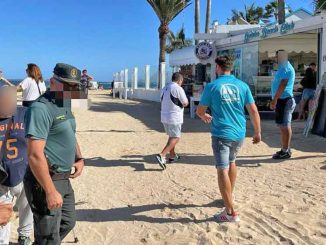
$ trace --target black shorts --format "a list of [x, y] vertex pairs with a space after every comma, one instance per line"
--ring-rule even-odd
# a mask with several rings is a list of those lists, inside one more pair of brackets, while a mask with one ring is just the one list
[[275, 111], [275, 122], [280, 126], [281, 126], [285, 127], [290, 125], [292, 120], [292, 115], [295, 109], [296, 105], [294, 98], [290, 97], [283, 99], [278, 99]]

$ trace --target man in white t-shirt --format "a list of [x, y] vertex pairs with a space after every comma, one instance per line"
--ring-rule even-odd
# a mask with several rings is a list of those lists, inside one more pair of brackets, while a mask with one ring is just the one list
[[181, 158], [175, 153], [175, 147], [180, 139], [183, 120], [184, 109], [189, 103], [187, 98], [185, 92], [181, 86], [183, 82], [183, 76], [177, 72], [172, 75], [172, 82], [167, 84], [163, 89], [161, 95], [161, 121], [169, 138], [167, 143], [161, 153], [156, 156], [156, 158], [163, 170], [166, 169], [166, 157], [169, 153], [169, 162], [171, 163]]

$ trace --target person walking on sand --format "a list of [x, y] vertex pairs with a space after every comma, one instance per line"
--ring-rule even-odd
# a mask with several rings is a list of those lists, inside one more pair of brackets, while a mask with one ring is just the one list
[[[39, 97], [46, 91], [46, 86], [42, 76], [40, 68], [35, 64], [28, 64], [26, 69], [27, 77], [16, 87], [18, 92], [23, 92], [23, 105], [24, 107], [28, 107]], [[8, 80], [1, 76], [1, 72], [0, 74], [0, 80], [2, 80], [10, 86], [15, 86], [8, 81]]]
[[180, 159], [180, 156], [175, 152], [175, 148], [180, 139], [181, 135], [181, 130], [183, 122], [184, 107], [186, 107], [189, 103], [185, 92], [181, 86], [183, 82], [183, 76], [177, 72], [172, 75], [172, 82], [167, 84], [163, 89], [161, 95], [161, 121], [164, 127], [165, 131], [169, 138], [167, 143], [160, 154], [157, 155], [156, 158], [159, 164], [163, 170], [165, 170], [167, 161], [166, 157], [169, 153], [169, 159], [167, 160], [171, 163]]
[[55, 66], [53, 76], [50, 80], [50, 90], [43, 95], [29, 107], [26, 113], [26, 133], [28, 148], [28, 152], [29, 166], [24, 180], [26, 195], [32, 210], [34, 218], [34, 230], [35, 244], [40, 245], [59, 245], [66, 236], [74, 227], [76, 222], [75, 199], [74, 192], [69, 179], [79, 177], [83, 171], [84, 163], [76, 137], [76, 122], [71, 110], [71, 99], [77, 99], [81, 95], [79, 86], [81, 74], [80, 70], [70, 65], [60, 63]]
[[[238, 222], [240, 219], [234, 208], [233, 201], [233, 193], [237, 174], [236, 163], [236, 158], [239, 151], [242, 146], [246, 133], [246, 125], [245, 106], [249, 113], [254, 129], [253, 143], [256, 144], [261, 141], [261, 134], [260, 117], [252, 95], [248, 85], [230, 74], [233, 68], [233, 58], [229, 56], [220, 56], [216, 58], [216, 71], [218, 75], [218, 79], [212, 82], [205, 87], [197, 111], [197, 115], [206, 123], [212, 123], [211, 129], [212, 139], [212, 146], [216, 164], [219, 188], [225, 205], [225, 209], [214, 216], [218, 222]], [[206, 112], [209, 107], [212, 114], [211, 116]]]
[[295, 78], [295, 71], [293, 67], [288, 60], [288, 56], [287, 52], [283, 50], [276, 51], [276, 56], [278, 63], [278, 70], [276, 74], [272, 83], [272, 100], [270, 104], [270, 108], [275, 111], [275, 121], [280, 129], [281, 136], [282, 146], [281, 150], [275, 153], [272, 158], [275, 159], [286, 159], [291, 158], [292, 154], [290, 147], [291, 140], [292, 136], [292, 129], [291, 125], [292, 119], [292, 115], [295, 109], [296, 105], [295, 99], [293, 97], [293, 93]]

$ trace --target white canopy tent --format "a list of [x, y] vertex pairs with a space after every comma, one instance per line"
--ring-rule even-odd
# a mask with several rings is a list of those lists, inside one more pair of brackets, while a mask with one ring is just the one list
[[177, 67], [187, 65], [194, 65], [200, 63], [200, 61], [196, 56], [194, 52], [195, 48], [194, 46], [189, 46], [191, 47], [181, 48], [183, 49], [178, 49], [172, 52], [169, 56], [169, 65], [172, 67]]
[[268, 53], [268, 57], [274, 57], [276, 50], [283, 49], [290, 53], [311, 53], [318, 54], [318, 40], [317, 33], [297, 33], [299, 34], [294, 34], [270, 39], [266, 39], [259, 42], [259, 53]]

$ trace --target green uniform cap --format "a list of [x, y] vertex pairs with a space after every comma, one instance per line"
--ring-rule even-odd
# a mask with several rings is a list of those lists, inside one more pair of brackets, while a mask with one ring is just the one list
[[79, 84], [81, 80], [81, 71], [77, 68], [73, 66], [66, 64], [62, 63], [58, 63], [55, 67], [53, 72], [55, 78], [63, 82], [70, 83], [75, 83]]

